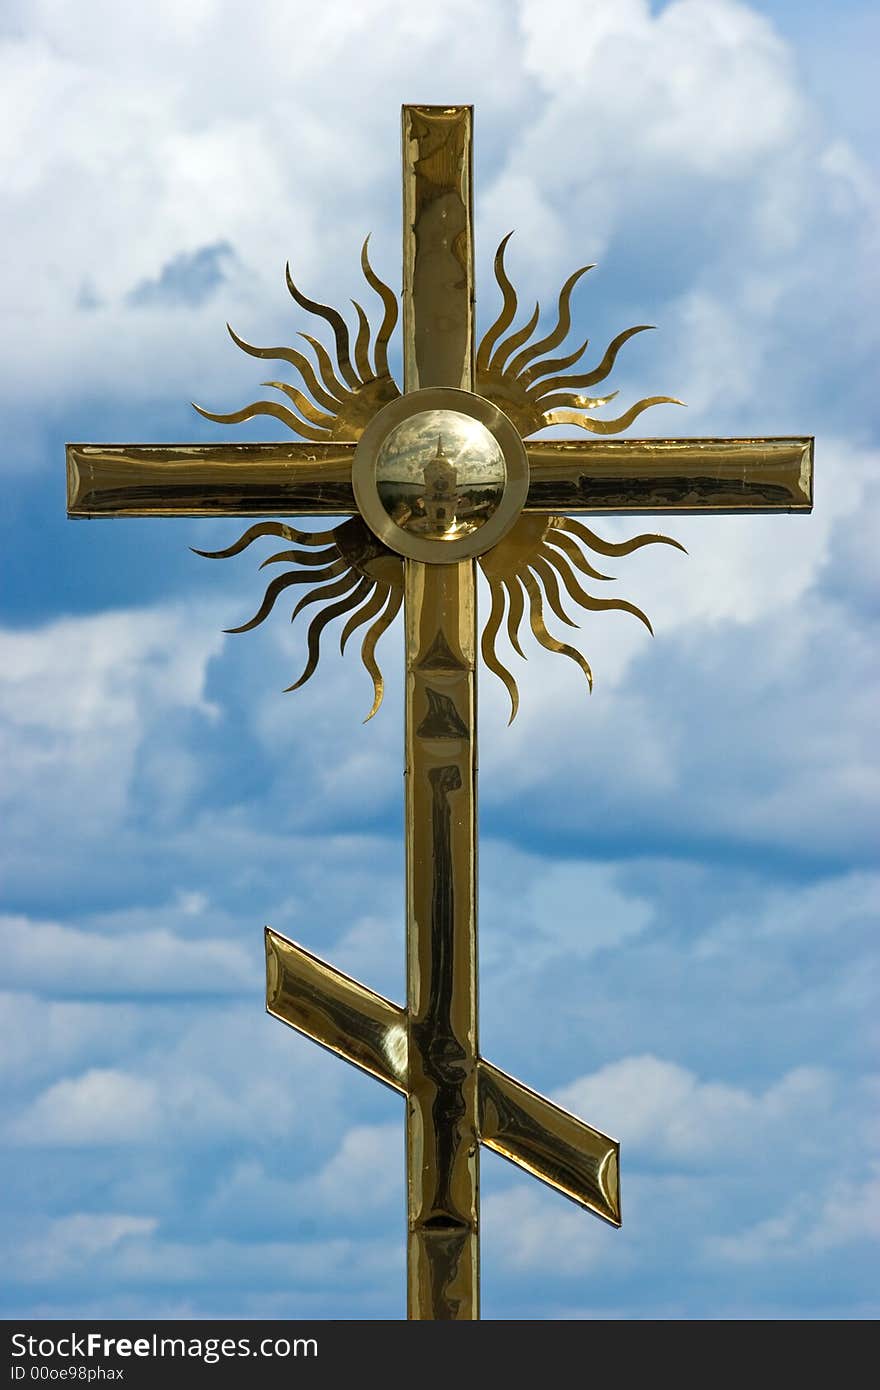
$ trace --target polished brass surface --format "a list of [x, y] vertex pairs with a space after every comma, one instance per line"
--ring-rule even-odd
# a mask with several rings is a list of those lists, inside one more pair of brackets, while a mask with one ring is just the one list
[[479, 555], [494, 546], [516, 521], [527, 498], [528, 464], [522, 440], [509, 419], [490, 402], [457, 388], [431, 387], [408, 393], [379, 412], [358, 443], [352, 467], [354, 493], [360, 513], [385, 545], [410, 559], [442, 564]]
[[[401, 1093], [408, 1094], [409, 1076], [407, 1010], [376, 994], [280, 934], [266, 928], [267, 1012]], [[597, 1131], [480, 1057], [475, 1061], [480, 1142], [615, 1226], [620, 1224], [619, 1147], [616, 1141]]]
[[265, 931], [267, 981], [265, 1002], [268, 1012], [398, 1091], [405, 1092], [408, 1084], [406, 1014], [403, 1010], [267, 927]]
[[[408, 1058], [407, 1147], [409, 1318], [469, 1321], [479, 1316], [479, 1162], [477, 1089], [476, 882], [476, 618], [474, 561], [442, 564], [405, 560], [405, 708]], [[473, 229], [470, 108], [403, 108], [404, 389], [408, 392], [439, 388], [473, 389]], [[445, 398], [418, 396], [442, 410]]]
[[474, 260], [472, 218], [472, 108], [466, 105], [446, 108], [406, 105], [402, 114], [403, 174], [403, 342], [405, 390], [412, 391], [432, 385], [474, 390]]
[[[812, 438], [680, 439], [532, 440], [525, 445], [530, 470], [526, 510], [568, 514], [635, 513], [725, 513], [808, 512], [812, 510], [813, 444]], [[196, 445], [67, 445], [68, 513], [74, 519], [107, 516], [190, 516], [345, 515], [356, 510], [351, 474], [355, 444], [272, 444]]]
[[241, 633], [253, 629], [268, 617], [282, 593], [291, 587], [306, 584], [311, 586], [295, 604], [290, 618], [293, 622], [302, 610], [313, 604], [321, 605], [311, 620], [307, 635], [308, 658], [302, 673], [285, 691], [296, 690], [313, 676], [319, 661], [321, 635], [330, 622], [349, 614], [339, 639], [342, 653], [352, 633], [369, 622], [361, 647], [361, 658], [373, 682], [374, 701], [364, 723], [374, 716], [382, 702], [385, 683], [375, 657], [376, 644], [398, 614], [403, 596], [403, 565], [400, 558], [380, 543], [358, 515], [330, 530], [304, 532], [282, 523], [266, 521], [253, 524], [234, 544], [217, 551], [195, 550], [196, 554], [212, 559], [226, 559], [238, 554], [262, 537], [276, 537], [291, 542], [295, 548], [276, 552], [264, 560], [259, 568], [272, 564], [293, 565], [269, 581], [261, 606], [250, 620], [226, 632]]
[[813, 438], [807, 437], [727, 439], [697, 438], [602, 440], [531, 440], [527, 446], [530, 470], [528, 509], [556, 513], [716, 513], [811, 512], [813, 503]]
[[409, 1289], [410, 1317], [464, 1319], [478, 1317], [478, 1163], [476, 1089], [477, 1025], [476, 984], [476, 797], [475, 693], [476, 624], [473, 561], [443, 567], [406, 561], [406, 798], [409, 1069], [408, 1123]]
[[195, 445], [98, 445], [71, 443], [66, 447], [68, 516], [75, 519], [107, 517], [317, 516], [343, 516], [356, 510], [350, 475], [355, 444], [278, 443]]
[[[545, 625], [544, 600], [560, 620], [571, 628], [577, 626], [566, 606], [565, 600], [591, 612], [621, 610], [639, 618], [653, 634], [649, 619], [640, 608], [618, 597], [598, 597], [586, 591], [575, 570], [595, 581], [606, 582], [612, 578], [589, 563], [585, 549], [609, 557], [623, 557], [648, 544], [663, 543], [685, 550], [676, 540], [660, 534], [643, 534], [620, 543], [608, 543], [574, 518], [525, 513], [500, 543], [479, 559], [489, 584], [491, 600], [490, 612], [480, 642], [485, 665], [504, 682], [511, 700], [510, 723], [515, 718], [520, 701], [516, 681], [497, 655], [496, 643], [506, 611], [508, 640], [520, 657], [524, 655], [518, 638], [527, 609], [532, 634], [544, 649], [569, 657], [581, 668], [592, 691], [593, 677], [589, 664], [577, 649], [553, 636]], [[564, 601], [560, 587], [560, 580], [566, 596]]]
[[621, 1225], [618, 1142], [590, 1126], [480, 1058], [478, 1069], [481, 1142], [616, 1227]]
[[[290, 543], [262, 563], [282, 566], [243, 631], [262, 623], [288, 588], [305, 587], [292, 616], [315, 604], [300, 687], [316, 669], [322, 630], [344, 616], [341, 645], [363, 627], [362, 659], [374, 682], [373, 714], [383, 696], [375, 643], [405, 604], [406, 686], [407, 1007], [403, 1010], [267, 928], [267, 1007], [272, 1014], [405, 1095], [407, 1114], [408, 1306], [413, 1319], [473, 1320], [479, 1309], [479, 1144], [486, 1145], [614, 1225], [620, 1224], [618, 1144], [483, 1060], [478, 1051], [476, 957], [476, 558], [488, 580], [491, 603], [480, 646], [487, 665], [506, 685], [516, 714], [517, 684], [495, 651], [502, 626], [516, 651], [524, 618], [541, 646], [572, 659], [592, 682], [584, 655], [547, 631], [544, 606], [573, 627], [572, 608], [627, 611], [651, 627], [640, 608], [592, 591], [608, 579], [589, 557], [623, 557], [645, 544], [676, 541], [652, 532], [612, 544], [570, 516], [574, 513], [810, 511], [812, 504], [812, 439], [533, 440], [525, 447], [523, 436], [562, 422], [602, 436], [622, 429], [663, 396], [641, 400], [613, 419], [593, 415], [613, 399], [579, 394], [609, 376], [620, 348], [645, 324], [618, 334], [595, 367], [571, 374], [588, 344], [566, 350], [572, 292], [585, 270], [576, 271], [561, 289], [554, 328], [536, 340], [537, 312], [517, 326], [517, 301], [500, 246], [495, 265], [503, 306], [474, 354], [471, 108], [407, 106], [403, 112], [403, 398], [388, 369], [388, 344], [398, 316], [394, 294], [374, 273], [364, 245], [361, 268], [383, 309], [377, 330], [358, 304], [355, 341], [338, 311], [308, 299], [287, 274], [295, 302], [329, 325], [336, 352], [303, 332], [308, 350], [252, 347], [232, 333], [244, 352], [293, 367], [297, 380], [264, 383], [281, 396], [207, 418], [231, 424], [268, 414], [301, 435], [308, 443], [221, 445], [68, 445], [68, 507], [70, 516], [355, 516], [324, 531], [301, 531], [284, 522], [261, 521], [209, 559], [235, 556], [263, 537]], [[471, 428], [481, 456], [460, 476], [451, 451]], [[436, 449], [427, 463], [420, 455], [437, 428]], [[415, 419], [411, 442], [393, 432]], [[414, 443], [420, 472], [402, 458]]]
[[584, 396], [579, 389], [603, 382], [612, 371], [619, 349], [632, 337], [652, 326], [643, 324], [623, 331], [611, 342], [600, 362], [585, 374], [563, 371], [580, 361], [589, 344], [587, 339], [561, 356], [554, 355], [563, 344], [571, 328], [570, 299], [575, 285], [593, 266], [580, 267], [566, 281], [559, 295], [556, 321], [551, 331], [536, 340], [535, 332], [540, 310], [538, 305], [524, 326], [512, 328], [518, 311], [518, 298], [505, 270], [504, 255], [511, 233], [499, 244], [494, 263], [495, 276], [502, 293], [502, 305], [498, 315], [480, 342], [476, 359], [476, 388], [479, 394], [494, 402], [512, 419], [523, 438], [551, 425], [570, 424], [594, 434], [609, 435], [622, 431], [651, 406], [663, 403], [684, 404], [675, 397], [656, 396], [640, 400], [614, 419], [592, 419], [585, 412], [602, 408], [618, 395], [617, 391], [601, 396]]

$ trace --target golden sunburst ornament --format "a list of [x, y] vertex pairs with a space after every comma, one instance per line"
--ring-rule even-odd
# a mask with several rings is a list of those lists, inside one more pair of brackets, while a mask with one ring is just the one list
[[287, 690], [300, 688], [317, 669], [322, 632], [333, 620], [348, 616], [339, 639], [342, 651], [355, 630], [369, 623], [360, 654], [373, 682], [372, 718], [382, 702], [384, 683], [375, 655], [376, 643], [397, 616], [403, 598], [404, 556], [440, 564], [476, 556], [489, 585], [491, 604], [480, 642], [483, 661], [509, 691], [512, 721], [520, 704], [516, 680], [497, 655], [497, 641], [504, 621], [511, 647], [523, 657], [520, 634], [525, 617], [538, 644], [577, 663], [592, 689], [592, 670], [580, 650], [549, 633], [544, 604], [567, 626], [578, 627], [565, 603], [592, 612], [623, 610], [653, 629], [645, 613], [625, 599], [596, 597], [584, 588], [578, 575], [606, 584], [611, 578], [591, 565], [586, 553], [619, 558], [653, 542], [685, 548], [667, 536], [647, 533], [620, 543], [608, 542], [574, 518], [523, 511], [528, 485], [528, 465], [522, 441], [547, 426], [573, 424], [595, 435], [621, 432], [651, 405], [682, 402], [664, 395], [641, 399], [616, 418], [604, 419], [591, 415], [618, 395], [586, 396], [582, 391], [607, 379], [625, 342], [651, 325], [638, 325], [615, 336], [597, 365], [585, 373], [568, 372], [586, 353], [589, 339], [568, 353], [553, 356], [570, 334], [572, 291], [591, 265], [573, 272], [560, 291], [554, 328], [535, 339], [540, 306], [517, 328], [518, 298], [503, 263], [509, 236], [502, 240], [493, 263], [503, 305], [479, 344], [476, 359], [476, 391], [422, 390], [403, 396], [388, 366], [388, 346], [398, 318], [397, 298], [370, 266], [367, 238], [360, 257], [364, 278], [383, 304], [383, 317], [375, 335], [363, 306], [352, 300], [359, 324], [353, 347], [347, 324], [339, 311], [306, 297], [286, 272], [288, 290], [300, 307], [325, 320], [334, 335], [335, 356], [310, 333], [300, 333], [314, 357], [288, 347], [255, 348], [228, 328], [235, 343], [252, 356], [285, 362], [298, 372], [299, 385], [274, 380], [262, 383], [287, 399], [254, 401], [239, 411], [221, 414], [195, 407], [205, 418], [221, 423], [239, 423], [260, 415], [273, 416], [303, 438], [317, 443], [358, 442], [351, 476], [360, 513], [330, 530], [309, 533], [272, 520], [255, 524], [225, 550], [195, 552], [208, 558], [234, 557], [262, 537], [282, 538], [295, 547], [270, 555], [261, 566], [282, 564], [294, 567], [271, 580], [255, 616], [229, 632], [244, 632], [263, 622], [287, 588], [311, 585], [294, 606], [291, 621], [311, 605], [321, 605], [308, 626], [306, 667]]
[[398, 614], [403, 599], [403, 561], [380, 543], [358, 515], [335, 528], [317, 532], [306, 532], [278, 522], [267, 521], [254, 524], [232, 545], [220, 551], [194, 551], [205, 558], [219, 559], [234, 556], [265, 535], [290, 541], [298, 548], [280, 551], [264, 560], [259, 568], [272, 564], [286, 564], [298, 567], [270, 581], [258, 611], [247, 623], [225, 630], [231, 634], [250, 630], [266, 620], [284, 590], [302, 584], [314, 585], [294, 606], [291, 622], [311, 604], [325, 603], [311, 621], [307, 635], [308, 658], [300, 677], [285, 689], [291, 692], [307, 682], [318, 666], [321, 634], [332, 620], [350, 614], [339, 639], [342, 653], [355, 630], [373, 620], [361, 644], [361, 659], [373, 681], [374, 699], [367, 721], [377, 712], [384, 695], [384, 680], [374, 655], [377, 642]]
[[578, 281], [596, 266], [588, 265], [575, 270], [564, 284], [558, 299], [556, 324], [548, 334], [537, 340], [533, 338], [540, 312], [538, 303], [526, 324], [504, 336], [513, 323], [518, 310], [518, 299], [504, 267], [504, 254], [512, 232], [498, 245], [493, 268], [503, 298], [500, 313], [479, 344], [476, 360], [476, 386], [478, 394], [496, 403], [511, 419], [524, 439], [542, 428], [562, 424], [576, 426], [594, 434], [611, 435], [627, 429], [641, 413], [652, 406], [665, 403], [683, 405], [677, 398], [658, 396], [641, 399], [616, 419], [592, 419], [583, 412], [599, 409], [617, 396], [617, 391], [601, 397], [582, 396], [580, 389], [598, 384], [609, 376], [622, 345], [637, 334], [651, 329], [653, 325], [637, 325], [615, 336], [595, 369], [578, 375], [564, 371], [581, 360], [589, 345], [589, 338], [568, 354], [555, 358], [547, 355], [563, 344], [571, 329], [570, 297]]
[[228, 332], [237, 346], [253, 357], [287, 362], [297, 370], [308, 396], [298, 387], [274, 380], [261, 383], [286, 395], [289, 406], [273, 400], [259, 400], [233, 413], [214, 413], [195, 405], [195, 409], [206, 418], [218, 423], [241, 423], [260, 415], [273, 416], [305, 439], [317, 442], [351, 441], [358, 438], [377, 411], [401, 394], [390, 373], [387, 356], [388, 345], [399, 315], [395, 293], [373, 271], [368, 254], [369, 236], [362, 246], [361, 264], [365, 279], [384, 304], [384, 315], [374, 341], [367, 314], [359, 302], [352, 300], [359, 321], [353, 350], [347, 323], [338, 311], [305, 296], [293, 282], [288, 264], [285, 271], [288, 291], [299, 306], [329, 323], [335, 342], [335, 364], [323, 344], [307, 332], [300, 335], [314, 352], [314, 363], [303, 353], [288, 347], [258, 348], [247, 343], [227, 324]]

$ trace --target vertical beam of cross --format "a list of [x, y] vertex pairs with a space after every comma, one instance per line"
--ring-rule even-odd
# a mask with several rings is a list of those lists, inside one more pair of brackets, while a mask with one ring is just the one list
[[[479, 1135], [477, 1082], [476, 879], [476, 652], [475, 561], [442, 566], [405, 560], [406, 685], [405, 690], [408, 1035], [409, 1087], [407, 1106], [408, 1318], [467, 1320], [479, 1318]], [[404, 391], [441, 386], [473, 390], [474, 352], [472, 197], [472, 109], [408, 107], [403, 108]]]

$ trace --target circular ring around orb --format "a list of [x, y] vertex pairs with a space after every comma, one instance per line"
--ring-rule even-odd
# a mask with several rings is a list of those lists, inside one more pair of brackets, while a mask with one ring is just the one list
[[351, 478], [357, 506], [369, 527], [386, 546], [409, 559], [438, 564], [454, 563], [481, 554], [495, 546], [513, 525], [526, 502], [529, 477], [528, 460], [521, 437], [510, 419], [490, 401], [462, 389], [437, 387], [410, 392], [388, 404], [374, 416], [355, 448]]

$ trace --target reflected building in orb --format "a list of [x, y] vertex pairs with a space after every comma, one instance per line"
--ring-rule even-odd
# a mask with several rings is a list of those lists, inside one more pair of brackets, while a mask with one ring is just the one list
[[504, 457], [496, 440], [480, 422], [453, 410], [433, 410], [416, 414], [392, 431], [377, 454], [376, 488], [385, 511], [399, 528], [428, 539], [454, 540], [483, 526], [500, 503], [506, 479]]
[[428, 535], [442, 536], [455, 526], [458, 501], [458, 483], [456, 469], [443, 447], [442, 434], [438, 434], [436, 453], [424, 467], [424, 492], [423, 497]]

